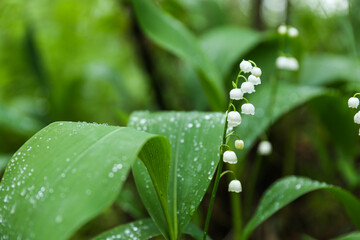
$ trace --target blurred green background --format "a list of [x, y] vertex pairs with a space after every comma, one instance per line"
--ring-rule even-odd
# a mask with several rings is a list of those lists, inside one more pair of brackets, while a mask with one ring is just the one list
[[[4, 168], [8, 159], [33, 134], [49, 123], [60, 120], [95, 122], [117, 125], [126, 125], [128, 117], [135, 110], [224, 111], [231, 83], [238, 71], [238, 64], [243, 58], [254, 60], [263, 70], [261, 89], [286, 84], [306, 86], [323, 91], [319, 96], [304, 101], [272, 123], [266, 134], [273, 144], [274, 150], [272, 155], [263, 159], [255, 190], [254, 208], [264, 190], [276, 179], [291, 174], [302, 175], [341, 186], [359, 194], [359, 129], [353, 122], [354, 111], [347, 108], [347, 99], [360, 89], [360, 28], [359, 1], [331, 0], [159, 0], [153, 1], [160, 18], [171, 19], [170, 25], [161, 25], [148, 9], [125, 0], [1, 0], [0, 5], [0, 169]], [[338, 204], [329, 195], [317, 193], [300, 199], [268, 221], [254, 233], [254, 239], [308, 239], [306, 235], [325, 240], [353, 229]], [[92, 235], [92, 228], [106, 229], [119, 223], [146, 216], [141, 203], [133, 200], [137, 198], [131, 179], [119, 200], [113, 207], [77, 234], [74, 238], [86, 238]], [[225, 208], [228, 199], [225, 183], [220, 192], [213, 219], [215, 228], [210, 234], [216, 239], [231, 239], [230, 209]], [[300, 69], [296, 73], [276, 70], [275, 61], [280, 52], [285, 52], [299, 59]], [[299, 37], [294, 39], [286, 38], [283, 50], [276, 28], [283, 23], [296, 27], [299, 31]], [[256, 146], [248, 153], [246, 169], [253, 170], [256, 152]], [[208, 198], [204, 198], [205, 206], [199, 209], [195, 222], [202, 224]], [[283, 95], [290, 97], [296, 93], [284, 90]], [[244, 182], [252, 176], [244, 171]]]

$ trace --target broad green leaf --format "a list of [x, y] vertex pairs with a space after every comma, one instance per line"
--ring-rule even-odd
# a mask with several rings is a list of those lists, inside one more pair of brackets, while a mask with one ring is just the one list
[[309, 85], [325, 85], [332, 84], [338, 80], [358, 82], [357, 77], [360, 73], [358, 60], [347, 56], [336, 55], [332, 54], [310, 54], [305, 56], [304, 57], [301, 66], [300, 74], [299, 78], [301, 83]]
[[360, 238], [360, 232], [352, 232], [354, 233], [347, 234], [343, 236], [332, 239], [333, 240], [359, 240]]
[[137, 221], [123, 225], [122, 225], [104, 233], [94, 238], [94, 240], [102, 240], [115, 239], [119, 239], [123, 240], [128, 239], [147, 240], [157, 236], [161, 235], [160, 231], [159, 230], [151, 219], [145, 219]]
[[219, 70], [222, 76], [226, 76], [236, 60], [240, 60], [238, 59], [245, 54], [262, 41], [263, 35], [250, 29], [246, 29], [240, 28], [233, 26], [223, 26], [210, 31], [203, 35], [201, 39], [201, 44], [204, 51], [215, 64]]
[[357, 228], [360, 228], [360, 220], [358, 216], [360, 215], [360, 201], [349, 192], [338, 187], [312, 180], [307, 178], [291, 176], [279, 180], [269, 187], [261, 199], [259, 204], [253, 216], [246, 226], [243, 233], [243, 239], [247, 239], [255, 229], [257, 227], [276, 212], [294, 200], [305, 194], [315, 190], [325, 190], [334, 195], [342, 205]]
[[[178, 217], [175, 224], [178, 229], [180, 235], [189, 222], [191, 218], [201, 201], [206, 191], [214, 173], [219, 160], [218, 149], [221, 143], [225, 114], [221, 113], [179, 112], [151, 113], [147, 112], [137, 112], [132, 114], [129, 121], [129, 125], [137, 129], [166, 136], [170, 141], [172, 153], [171, 158], [171, 165], [169, 185], [169, 201], [172, 217]], [[133, 171], [137, 186], [142, 199], [147, 209], [159, 228], [164, 228], [164, 220], [160, 214], [161, 210], [149, 178], [139, 162], [134, 165]]]
[[29, 140], [15, 153], [7, 167], [0, 186], [0, 199], [2, 203], [0, 207], [0, 231], [5, 239], [21, 238], [34, 239], [67, 239], [80, 227], [110, 205], [116, 198], [134, 160], [139, 156], [147, 167], [158, 192], [159, 196], [167, 194], [167, 188], [169, 168], [169, 156], [170, 152], [169, 143], [166, 138], [138, 131], [131, 128], [109, 126], [96, 124], [61, 122], [51, 124], [36, 134]]
[[[151, 219], [144, 219], [138, 221], [123, 225], [117, 227], [98, 236], [93, 239], [96, 240], [119, 239], [130, 239], [147, 240], [157, 236], [161, 235], [160, 231]], [[203, 231], [193, 224], [190, 224], [185, 228], [184, 233], [188, 234], [196, 240], [203, 240]], [[211, 240], [209, 237], [206, 239]]]
[[216, 110], [221, 110], [225, 106], [224, 99], [224, 90], [220, 76], [211, 62], [207, 58], [205, 54], [202, 50], [198, 41], [194, 35], [180, 22], [156, 7], [151, 1], [145, 0], [132, 0], [136, 15], [141, 27], [147, 36], [162, 47], [184, 60], [192, 64], [193, 67], [200, 71], [202, 84], [211, 106]]
[[312, 99], [330, 93], [323, 88], [317, 87], [297, 86], [283, 83], [279, 83], [275, 98], [272, 95], [272, 91], [271, 87], [264, 88], [261, 84], [257, 89], [255, 93], [250, 96], [250, 102], [256, 107], [255, 116], [243, 117], [241, 125], [235, 129], [239, 136], [244, 139], [245, 145], [245, 149], [237, 152], [238, 157], [240, 158], [244, 157], [247, 152], [251, 147], [255, 140], [277, 119], [287, 112]]

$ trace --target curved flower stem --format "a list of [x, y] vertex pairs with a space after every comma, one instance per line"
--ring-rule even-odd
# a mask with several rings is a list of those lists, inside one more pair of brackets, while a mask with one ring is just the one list
[[249, 103], [248, 98], [247, 100], [244, 96], [243, 99], [248, 103]]
[[235, 179], [237, 179], [237, 177], [235, 173], [231, 170], [227, 170], [227, 171], [222, 172], [220, 176], [221, 179], [225, 174], [230, 173], [234, 176]]
[[251, 63], [255, 66], [253, 67], [257, 67], [256, 63], [254, 61], [250, 60], [247, 61]]
[[219, 153], [222, 154], [223, 154], [222, 149], [224, 147], [228, 147], [226, 148], [230, 149], [230, 146], [226, 144], [221, 144], [219, 148]]
[[228, 138], [232, 136], [236, 136], [239, 140], [241, 139], [240, 136], [239, 136], [233, 132], [230, 133], [225, 137]]
[[[215, 180], [212, 191], [209, 205], [205, 223], [204, 231], [203, 240], [206, 240], [211, 217], [216, 194], [220, 180], [220, 178], [223, 166], [223, 153], [220, 153], [220, 157], [217, 169]], [[226, 113], [223, 136], [222, 141], [222, 145], [226, 144], [226, 134], [228, 125], [227, 120], [227, 115]], [[230, 110], [232, 104], [232, 100], [230, 100], [227, 112], [228, 111]]]
[[360, 93], [355, 93], [353, 97], [357, 97], [355, 96], [360, 95]]

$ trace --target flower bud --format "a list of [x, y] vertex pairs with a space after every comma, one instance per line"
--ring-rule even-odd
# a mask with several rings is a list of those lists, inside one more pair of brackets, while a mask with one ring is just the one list
[[236, 149], [241, 150], [244, 148], [244, 141], [242, 140], [236, 140], [234, 144]]
[[228, 151], [230, 150], [226, 151], [225, 151], [223, 155], [223, 161], [230, 164], [236, 164], [238, 161], [237, 157], [234, 151]]
[[257, 67], [254, 67], [251, 72], [253, 76], [254, 75], [256, 77], [260, 77], [262, 73], [261, 69]]
[[252, 83], [253, 85], [257, 85], [261, 84], [261, 79], [260, 78], [253, 75], [251, 75], [248, 77], [248, 81]]
[[355, 97], [351, 97], [348, 101], [348, 107], [350, 108], [354, 108], [356, 109], [359, 105], [359, 99]]
[[255, 114], [255, 106], [254, 108], [253, 104], [249, 103], [246, 103], [242, 105], [241, 108], [242, 112], [240, 113], [244, 114], [248, 114], [253, 115]]
[[354, 122], [358, 124], [360, 124], [360, 111], [356, 113], [354, 117]]
[[242, 186], [240, 181], [238, 180], [233, 180], [229, 183], [228, 190], [230, 192], [240, 193], [242, 190]]
[[243, 60], [240, 64], [239, 66], [241, 70], [245, 73], [251, 72], [252, 68], [253, 68], [251, 63], [249, 61]]
[[261, 141], [259, 145], [257, 150], [259, 155], [270, 155], [272, 152], [272, 146], [270, 142], [268, 141]]
[[232, 89], [230, 92], [230, 99], [237, 100], [243, 99], [243, 94], [244, 94], [241, 89], [235, 88], [236, 89]]
[[251, 94], [251, 93], [255, 92], [254, 84], [250, 82], [243, 82], [241, 86], [241, 89], [243, 93], [247, 93]]

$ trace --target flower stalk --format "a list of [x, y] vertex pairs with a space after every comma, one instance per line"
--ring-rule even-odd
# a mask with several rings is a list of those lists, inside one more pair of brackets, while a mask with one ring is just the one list
[[[246, 93], [250, 94], [256, 91], [254, 86], [261, 83], [260, 77], [262, 72], [260, 68], [258, 68], [254, 62], [250, 60], [248, 61], [243, 60], [239, 65], [240, 69], [235, 82], [232, 82], [233, 88], [229, 93], [230, 97], [228, 107], [226, 112], [222, 142], [219, 148], [220, 152], [220, 157], [217, 169], [207, 214], [205, 222], [203, 240], [206, 240], [216, 195], [219, 185], [221, 177], [227, 173], [232, 173], [235, 179], [231, 181], [228, 187], [228, 191], [231, 192], [240, 193], [242, 190], [241, 182], [236, 178], [236, 174], [232, 171], [226, 171], [222, 172], [223, 168], [224, 162], [231, 164], [236, 164], [238, 161], [236, 154], [227, 143], [228, 139], [232, 136], [239, 138], [235, 141], [234, 145], [236, 149], [240, 150], [244, 148], [244, 141], [232, 131], [228, 134], [228, 128], [236, 127], [241, 124], [241, 116], [233, 103], [234, 100], [243, 100], [247, 102], [241, 106], [242, 114], [246, 114], [255, 115], [255, 108], [247, 99], [242, 96]], [[250, 73], [249, 79], [253, 79], [250, 82], [242, 73]], [[239, 78], [244, 78], [240, 88], [238, 88]], [[223, 147], [226, 147], [226, 151], [224, 151]], [[230, 111], [232, 107], [233, 111]], [[234, 209], [236, 211], [240, 209]]]

